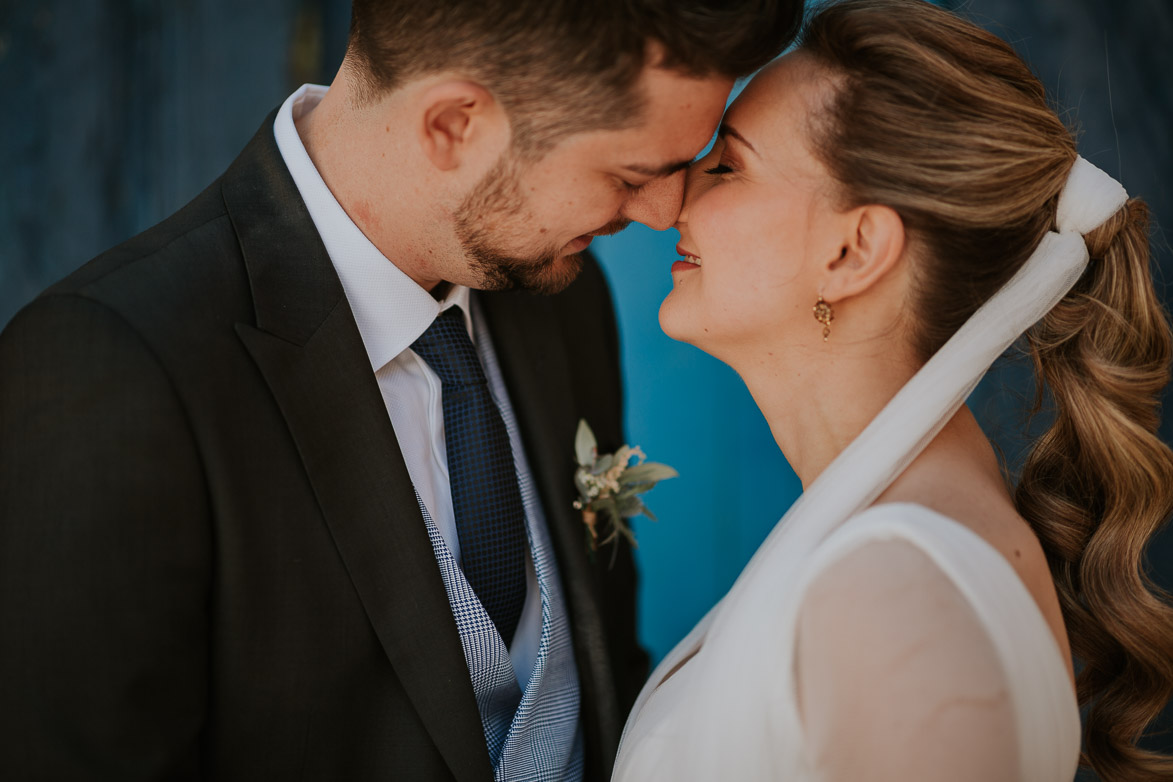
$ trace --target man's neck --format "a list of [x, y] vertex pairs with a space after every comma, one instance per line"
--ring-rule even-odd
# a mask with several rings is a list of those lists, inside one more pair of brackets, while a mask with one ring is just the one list
[[440, 301], [447, 291], [436, 292], [442, 281], [428, 272], [424, 259], [438, 251], [428, 236], [417, 232], [418, 225], [435, 225], [435, 220], [425, 218], [426, 206], [418, 196], [407, 197], [394, 186], [401, 181], [410, 182], [411, 177], [401, 179], [381, 175], [379, 168], [396, 154], [396, 140], [389, 131], [374, 138], [355, 110], [350, 107], [344, 79], [336, 80], [318, 104], [309, 106], [294, 117], [294, 124], [308, 156], [337, 202], [351, 220], [379, 251], [413, 280]]
[[443, 301], [451, 292], [453, 288], [453, 284], [446, 281], [439, 281], [430, 291], [431, 295], [438, 301]]

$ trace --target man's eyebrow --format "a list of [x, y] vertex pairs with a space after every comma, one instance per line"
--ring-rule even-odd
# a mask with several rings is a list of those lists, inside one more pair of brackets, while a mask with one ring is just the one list
[[688, 168], [691, 164], [693, 160], [682, 160], [664, 164], [659, 166], [652, 166], [641, 164], [633, 164], [625, 165], [624, 168], [631, 172], [655, 178], [669, 176], [677, 172]]
[[717, 132], [717, 136], [723, 138], [726, 136], [730, 136], [736, 139], [756, 154], [756, 150], [753, 145], [749, 142], [734, 128], [726, 123], [722, 123]]

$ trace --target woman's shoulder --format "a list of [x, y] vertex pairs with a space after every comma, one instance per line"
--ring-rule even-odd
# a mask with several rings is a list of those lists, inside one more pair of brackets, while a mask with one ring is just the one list
[[[900, 588], [902, 576], [918, 573], [935, 580], [945, 579], [976, 609], [991, 608], [1007, 601], [1026, 601], [1039, 613], [1038, 605], [1004, 552], [970, 526], [929, 507], [912, 502], [893, 502], [875, 505], [849, 518], [817, 546], [807, 563], [804, 581], [826, 580], [828, 572], [841, 576], [852, 569], [841, 564], [846, 559], [868, 563], [874, 575], [884, 583]], [[909, 567], [914, 561], [922, 565], [914, 570]]]
[[975, 523], [970, 518], [964, 522], [930, 507], [915, 502], [889, 502], [872, 506], [851, 517], [825, 540], [816, 551], [815, 561], [825, 563], [821, 568], [852, 553], [877, 559], [887, 556], [906, 558], [915, 555], [947, 578], [975, 605], [1027, 600], [1049, 625], [1048, 611], [1044, 607], [1054, 595], [1044, 557], [1028, 527], [1022, 520]]
[[883, 503], [856, 514], [830, 534], [815, 550], [807, 563], [803, 589], [803, 611], [808, 613], [831, 600], [837, 601], [839, 610], [847, 600], [899, 627], [903, 620], [926, 616], [929, 608], [955, 613], [980, 628], [982, 635], [997, 634], [1001, 628], [986, 625], [985, 619], [1003, 616], [999, 603], [1029, 601], [1009, 564], [987, 542], [964, 525], [936, 511], [914, 503]]
[[[1079, 716], [1063, 657], [1035, 603], [1004, 556], [970, 527], [915, 502], [877, 505], [854, 516], [823, 541], [809, 561], [796, 632], [797, 695], [813, 745], [830, 749], [846, 738], [871, 745], [874, 763], [894, 737], [878, 727], [885, 719], [912, 726], [935, 747], [949, 747], [949, 767], [959, 779], [1055, 778], [1054, 769], [1073, 772], [1079, 744]], [[905, 757], [890, 757], [880, 763], [916, 779], [918, 769], [904, 768]], [[931, 765], [947, 762], [937, 756], [923, 759]], [[836, 693], [847, 689], [839, 709]], [[1041, 776], [1026, 771], [1048, 769]]]
[[[896, 502], [875, 505], [855, 515], [824, 540], [808, 563], [807, 584], [859, 581], [851, 574], [866, 569], [871, 575], [870, 592], [885, 599], [894, 595], [910, 595], [917, 589], [956, 593], [1003, 653], [1025, 644], [1048, 663], [1059, 662], [1069, 681], [1073, 678], [1069, 649], [1058, 600], [1042, 553], [1025, 523], [1019, 520], [1027, 539], [1014, 540], [1018, 532], [1004, 533], [999, 541], [997, 528], [992, 534], [918, 503]], [[1013, 558], [1016, 552], [1022, 557], [1017, 563]]]
[[[810, 582], [803, 592], [796, 627], [795, 674], [797, 703], [813, 764], [828, 778], [916, 779], [921, 778], [1020, 780], [1018, 758], [1022, 744], [1015, 732], [1013, 689], [994, 638], [998, 631], [988, 626], [950, 572], [928, 553], [918, 523], [937, 524], [916, 510], [886, 509], [883, 514], [851, 520], [823, 543], [810, 563]], [[844, 755], [834, 748], [851, 745], [858, 751]]]
[[987, 542], [966, 525], [946, 514], [918, 502], [896, 501], [875, 504], [855, 514], [836, 530], [828, 540], [904, 539], [911, 542], [946, 541], [956, 545], [972, 545], [977, 543], [968, 536], [977, 537], [979, 541]]
[[[939, 511], [915, 502], [888, 502], [872, 506], [852, 516], [825, 539], [815, 552], [816, 561], [832, 561], [864, 547], [875, 549], [882, 543], [894, 543], [915, 549], [953, 577], [960, 576], [954, 564], [968, 562], [986, 569], [1014, 573], [1015, 569], [1006, 553], [1007, 547], [1014, 548], [1014, 543], [1005, 540], [995, 541], [986, 534], [980, 534], [973, 527]], [[894, 551], [901, 546], [882, 547]]]
[[[1069, 658], [1069, 647], [1058, 597], [1045, 553], [1029, 524], [1019, 515], [1010, 502], [981, 501], [981, 493], [939, 503], [937, 507], [915, 502], [899, 501], [875, 505], [854, 516], [838, 531], [845, 539], [840, 545], [877, 538], [900, 539], [917, 546], [954, 578], [980, 579], [973, 600], [1019, 599], [1025, 594], [1041, 615], [1065, 658]], [[990, 579], [996, 576], [1001, 589], [989, 589]]]

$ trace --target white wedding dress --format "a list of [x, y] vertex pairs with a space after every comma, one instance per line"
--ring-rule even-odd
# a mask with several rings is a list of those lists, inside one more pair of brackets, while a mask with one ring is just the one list
[[[1073, 780], [1080, 750], [1080, 717], [1064, 658], [1033, 598], [1003, 556], [966, 527], [917, 504], [883, 504], [860, 513], [832, 533], [805, 561], [778, 562], [789, 577], [771, 581], [776, 590], [768, 621], [776, 623], [778, 644], [763, 666], [753, 651], [717, 642], [741, 635], [722, 621], [722, 603], [660, 664], [637, 702], [625, 732], [614, 778], [623, 782], [667, 780], [819, 780], [834, 766], [837, 778], [877, 779], [871, 768], [900, 769], [885, 779], [1047, 782]], [[804, 626], [821, 628], [819, 646], [804, 648], [804, 659], [823, 661], [821, 680], [841, 682], [818, 690], [831, 696], [806, 707], [836, 711], [838, 735], [806, 736], [800, 721], [795, 663], [800, 607]], [[721, 678], [752, 686], [731, 688], [711, 703], [714, 665], [734, 675]], [[752, 677], [736, 675], [736, 666], [754, 665]], [[856, 671], [849, 662], [863, 656], [867, 665]], [[827, 600], [811, 601], [812, 583]], [[947, 743], [959, 735], [973, 738], [957, 746]], [[861, 699], [861, 686], [882, 688]], [[933, 768], [954, 770], [934, 776]]]
[[[1080, 717], [1065, 660], [1040, 610], [1010, 564], [984, 540], [961, 524], [915, 504], [872, 504], [955, 414], [992, 363], [1071, 289], [1089, 263], [1083, 236], [1118, 211], [1128, 198], [1122, 186], [1082, 158], [1077, 158], [1058, 201], [1057, 232], [1049, 233], [1017, 274], [963, 325], [799, 498], [763, 543], [726, 596], [659, 665], [637, 701], [624, 732], [613, 776], [615, 782], [784, 780], [802, 782], [834, 778], [931, 780], [992, 779], [1002, 782], [1071, 782], [1080, 750]], [[803, 702], [805, 715], [830, 713], [836, 735], [805, 735], [799, 709], [800, 685], [814, 680], [819, 698]], [[811, 644], [797, 631], [815, 627]], [[799, 648], [805, 671], [795, 671]]]

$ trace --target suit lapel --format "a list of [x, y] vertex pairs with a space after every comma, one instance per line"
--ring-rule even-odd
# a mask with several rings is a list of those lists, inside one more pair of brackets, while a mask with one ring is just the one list
[[478, 293], [520, 428], [527, 455], [544, 508], [566, 593], [583, 698], [583, 712], [589, 751], [595, 756], [593, 767], [609, 769], [617, 751], [622, 722], [605, 637], [598, 596], [580, 514], [574, 510], [573, 445], [577, 422], [565, 339], [554, 310], [556, 298], [513, 293]]
[[462, 782], [490, 780], [492, 771], [465, 659], [447, 596], [408, 472], [344, 292], [308, 213], [275, 145], [271, 117], [222, 180], [222, 191], [245, 258], [256, 311], [256, 324], [237, 324], [237, 333], [265, 378], [285, 418], [333, 538], [377, 636], [404, 689], [456, 778]]

